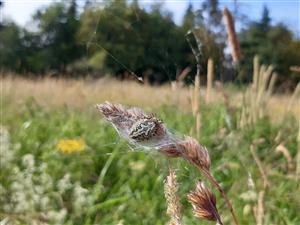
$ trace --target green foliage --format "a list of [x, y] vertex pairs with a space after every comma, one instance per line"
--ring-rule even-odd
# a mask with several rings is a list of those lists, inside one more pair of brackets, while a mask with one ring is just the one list
[[[43, 211], [50, 219], [52, 214], [58, 218], [62, 209], [67, 210], [59, 223], [66, 224], [116, 224], [121, 221], [125, 224], [166, 224], [168, 217], [164, 214], [166, 209], [163, 191], [163, 181], [167, 174], [169, 165], [176, 169], [180, 185], [180, 193], [184, 209], [184, 224], [197, 223], [197, 219], [193, 217], [191, 207], [185, 199], [186, 194], [194, 187], [194, 182], [201, 177], [197, 170], [181, 159], [175, 159], [169, 160], [154, 152], [132, 151], [128, 144], [118, 138], [117, 134], [111, 126], [101, 118], [97, 112], [90, 109], [76, 109], [69, 107], [64, 107], [53, 109], [42, 108], [31, 98], [22, 103], [18, 109], [12, 107], [10, 101], [5, 101], [5, 110], [13, 113], [4, 113], [3, 125], [10, 135], [10, 150], [15, 154], [9, 165], [2, 164], [0, 177], [1, 187], [0, 207], [1, 211], [0, 218], [7, 218], [27, 224], [37, 220]], [[246, 198], [249, 191], [258, 192], [263, 187], [260, 173], [250, 153], [249, 149], [254, 140], [263, 138], [264, 142], [257, 145], [257, 151], [270, 180], [271, 185], [267, 190], [265, 198], [265, 218], [268, 223], [277, 224], [299, 224], [298, 212], [299, 199], [295, 197], [299, 191], [299, 187], [295, 181], [290, 178], [285, 169], [285, 161], [282, 156], [275, 154], [274, 149], [282, 139], [294, 158], [297, 150], [296, 136], [297, 132], [297, 124], [293, 118], [287, 118], [283, 124], [275, 125], [270, 123], [268, 118], [261, 119], [253, 126], [242, 129], [238, 129], [234, 123], [236, 114], [228, 115], [223, 105], [208, 105], [202, 104], [201, 112], [203, 125], [199, 141], [208, 148], [212, 161], [212, 172], [225, 189], [237, 212], [242, 224], [251, 224], [255, 223], [252, 211], [245, 213], [244, 207], [253, 207], [257, 200]], [[30, 155], [34, 161], [34, 171], [24, 182], [31, 182], [31, 187], [19, 192], [30, 194], [29, 190], [43, 190], [41, 199], [50, 198], [46, 209], [36, 207], [28, 208], [22, 213], [14, 214], [6, 207], [11, 201], [11, 183], [21, 182], [29, 167], [24, 162], [30, 163]], [[172, 130], [185, 134], [189, 133], [195, 122], [191, 114], [179, 112], [178, 107], [165, 106], [155, 113], [164, 120]], [[82, 138], [86, 143], [86, 151], [66, 155], [58, 151], [57, 146], [58, 141], [67, 138], [73, 139]], [[217, 195], [218, 207], [223, 218], [229, 218], [229, 213], [217, 191], [213, 190]], [[63, 181], [69, 184], [67, 191], [62, 192], [58, 184]], [[254, 190], [248, 186], [249, 179], [249, 172], [255, 184]], [[228, 127], [227, 116], [232, 117], [233, 124]], [[279, 131], [285, 134], [277, 140]], [[211, 224], [204, 221], [200, 221], [204, 224]], [[66, 174], [70, 176], [68, 181]], [[77, 200], [83, 198], [83, 202]]]
[[0, 29], [1, 34], [0, 43], [3, 49], [1, 52], [1, 59], [0, 63], [5, 69], [20, 72], [46, 73], [50, 71], [65, 72], [67, 65], [80, 57], [83, 52], [83, 46], [79, 45], [77, 39], [77, 31], [80, 25], [77, 15], [76, 1], [71, 1], [69, 4], [65, 3], [53, 3], [47, 8], [37, 11], [33, 17], [38, 29], [37, 31], [29, 31], [18, 27], [12, 23], [5, 23]]
[[[157, 3], [151, 5], [150, 9], [145, 9], [136, 1], [119, 0], [99, 2], [91, 1], [86, 1], [83, 10], [79, 12], [76, 0], [59, 1], [37, 11], [32, 18], [33, 29], [21, 28], [12, 22], [4, 21], [0, 26], [0, 61], [1, 69], [23, 73], [44, 74], [48, 73], [55, 74], [63, 73], [79, 76], [91, 75], [102, 76], [107, 73], [124, 78], [128, 77], [132, 72], [154, 83], [161, 83], [173, 80], [188, 66], [193, 69], [186, 81], [192, 81], [196, 72], [196, 61], [186, 41], [186, 33], [192, 29], [201, 43], [201, 76], [206, 74], [207, 60], [211, 57], [214, 61], [215, 79], [226, 77], [233, 68], [229, 59], [224, 52], [226, 40], [226, 34], [222, 20], [222, 10], [218, 0], [208, 1], [203, 1], [197, 6], [189, 4], [187, 8], [181, 25], [175, 24], [170, 12], [164, 10], [163, 4]], [[284, 24], [273, 25], [267, 8], [263, 9], [261, 20], [246, 25], [244, 29], [238, 34], [242, 52], [244, 57], [238, 68], [240, 81], [248, 82], [253, 58], [257, 53], [262, 59], [264, 64], [273, 64], [279, 76], [279, 83], [283, 83], [289, 87], [299, 82], [299, 77], [295, 72], [290, 72], [290, 67], [299, 65], [300, 43]]]
[[18, 54], [20, 54], [22, 49], [21, 46], [21, 39], [20, 35], [21, 31], [19, 27], [15, 24], [12, 22], [7, 22], [7, 23], [0, 26], [0, 65], [5, 65], [5, 68], [8, 69], [19, 71], [21, 66], [20, 63], [20, 59]]
[[222, 13], [219, 4], [218, 0], [213, 1], [203, 1], [201, 5], [199, 10], [194, 13], [191, 5], [188, 6], [183, 22], [182, 28], [185, 29], [187, 28], [194, 31], [194, 33], [199, 41], [201, 45], [200, 49], [201, 57], [200, 55], [201, 70], [201, 74], [207, 74], [207, 62], [209, 58], [213, 58], [215, 66], [214, 70], [216, 78], [219, 78], [224, 68], [222, 64], [224, 61], [225, 39], [226, 41], [224, 26], [222, 22]]
[[[259, 55], [261, 58], [264, 64], [270, 64], [274, 65], [275, 69], [279, 76], [279, 81], [282, 83], [287, 80], [291, 78], [291, 73], [288, 68], [293, 65], [298, 65], [300, 56], [299, 47], [299, 41], [294, 41], [293, 38], [292, 32], [288, 30], [286, 26], [282, 24], [271, 25], [271, 19], [269, 16], [268, 9], [265, 7], [263, 11], [262, 17], [259, 22], [252, 22], [247, 29], [242, 30], [240, 34], [240, 42], [244, 60], [242, 64], [243, 72], [242, 70], [241, 76], [245, 76], [242, 78], [247, 80], [252, 70], [251, 65], [251, 61], [255, 55]], [[292, 75], [293, 81], [295, 85], [300, 79]]]
[[98, 52], [106, 52], [104, 63], [104, 67], [113, 74], [122, 75], [129, 72], [127, 68], [133, 71], [140, 76], [148, 76], [150, 81], [161, 82], [175, 79], [176, 71], [182, 69], [182, 64], [186, 61], [180, 50], [184, 48], [188, 49], [185, 43], [184, 34], [181, 33], [168, 14], [164, 14], [158, 5], [154, 6], [151, 12], [147, 12], [143, 9], [139, 7], [137, 3], [133, 3], [129, 5], [124, 1], [112, 1], [106, 5], [105, 9], [99, 9], [95, 10], [92, 8], [83, 13], [81, 20], [82, 24], [80, 32], [80, 39], [87, 44], [88, 55], [92, 57]]
[[82, 53], [83, 48], [78, 44], [76, 39], [77, 35], [77, 31], [79, 28], [79, 20], [77, 19], [77, 15], [76, 2], [72, 0], [69, 5], [62, 3], [57, 3], [53, 4], [44, 10], [40, 10], [34, 15], [34, 19], [37, 23], [39, 28], [40, 44], [43, 50], [47, 56], [48, 69], [64, 71], [67, 64], [73, 61], [79, 57]]

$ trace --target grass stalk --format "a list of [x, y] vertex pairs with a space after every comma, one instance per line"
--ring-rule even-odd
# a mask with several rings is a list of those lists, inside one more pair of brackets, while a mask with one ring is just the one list
[[211, 99], [211, 95], [213, 83], [213, 61], [210, 57], [208, 60], [207, 69], [207, 81], [206, 98], [206, 103], [209, 103]]
[[210, 172], [205, 169], [200, 167], [201, 166], [196, 165], [199, 170], [203, 173], [210, 182], [210, 183], [216, 187], [221, 194], [224, 199], [227, 206], [230, 211], [233, 218], [234, 222], [235, 225], [239, 225], [239, 223], [237, 217], [230, 201], [227, 195], [222, 187], [210, 173]]
[[300, 179], [300, 115], [298, 119], [299, 126], [298, 130], [297, 143], [298, 153], [297, 151], [296, 167], [296, 181], [299, 181]]
[[196, 133], [198, 139], [200, 135], [201, 123], [200, 105], [200, 76], [196, 75], [195, 79], [194, 94], [193, 100], [194, 108], [194, 115], [196, 119]]
[[257, 205], [258, 206], [254, 207], [254, 211], [256, 222], [257, 225], [263, 225], [264, 211], [264, 199], [265, 191], [263, 190], [258, 193], [258, 198]]
[[263, 180], [263, 184], [264, 188], [268, 187], [269, 185], [270, 187], [268, 179], [261, 162], [256, 152], [255, 147], [253, 144], [250, 147], [250, 151], [258, 167], [261, 174]]
[[[209, 171], [210, 165], [210, 161], [208, 164], [207, 160], [209, 159], [204, 160], [204, 155], [199, 155], [195, 156], [195, 155], [190, 153], [195, 149], [190, 148], [187, 150], [191, 152], [189, 153], [191, 154], [183, 154], [180, 156], [189, 162], [197, 168], [209, 181], [212, 185], [216, 187], [219, 192], [220, 192], [222, 196], [225, 201], [227, 208], [229, 209], [233, 219], [235, 225], [239, 225], [239, 223], [236, 214], [228, 197], [227, 196], [227, 195], [222, 187], [217, 181], [211, 174]], [[203, 162], [199, 164], [199, 160]]]
[[240, 46], [238, 41], [235, 29], [234, 20], [229, 10], [225, 7], [223, 14], [225, 21], [227, 31], [228, 35], [228, 42], [230, 43], [231, 47], [231, 53], [233, 61], [236, 65], [240, 60], [242, 55], [241, 54]]
[[195, 80], [194, 90], [193, 94], [193, 98], [194, 112], [194, 116], [195, 116], [199, 113], [200, 105], [200, 76], [196, 75]]
[[255, 56], [253, 60], [253, 78], [252, 85], [248, 88], [243, 96], [243, 102], [242, 113], [240, 123], [240, 127], [245, 127], [246, 125], [255, 124], [259, 119], [263, 118], [266, 114], [266, 110], [267, 104], [270, 99], [273, 92], [277, 76], [273, 71], [273, 66], [271, 65], [268, 66], [259, 64], [259, 57]]
[[291, 111], [292, 106], [297, 98], [297, 96], [300, 96], [300, 83], [298, 83], [293, 93], [291, 98], [290, 99], [289, 104], [288, 102], [287, 112]]

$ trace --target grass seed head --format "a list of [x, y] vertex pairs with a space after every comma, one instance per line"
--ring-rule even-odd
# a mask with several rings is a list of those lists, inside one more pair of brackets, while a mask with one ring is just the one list
[[181, 142], [179, 142], [179, 144], [181, 151], [182, 156], [196, 166], [206, 170], [207, 171], [209, 171], [210, 170], [211, 162], [207, 149], [199, 144], [198, 141], [191, 137], [187, 136], [185, 140]]
[[174, 158], [179, 157], [183, 156], [182, 155], [181, 151], [180, 150], [176, 144], [171, 144], [169, 145], [163, 146], [159, 149], [160, 153], [164, 154], [165, 156]]
[[167, 213], [171, 218], [169, 224], [180, 225], [181, 223], [181, 206], [178, 194], [179, 186], [176, 179], [176, 175], [175, 171], [170, 169], [170, 172], [165, 181], [164, 187], [164, 191], [167, 204]]
[[206, 187], [202, 181], [198, 181], [196, 185], [196, 186], [195, 190], [189, 193], [187, 197], [188, 197], [188, 201], [192, 204], [193, 210], [196, 217], [212, 221], [218, 221], [219, 224], [222, 224], [218, 211], [216, 207], [216, 199], [214, 195], [211, 191], [211, 190]]

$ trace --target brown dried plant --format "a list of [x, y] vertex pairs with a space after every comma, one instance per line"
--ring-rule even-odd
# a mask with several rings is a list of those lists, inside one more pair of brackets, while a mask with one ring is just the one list
[[275, 83], [277, 78], [277, 74], [273, 72], [273, 66], [271, 65], [268, 66], [264, 65], [260, 65], [258, 56], [255, 56], [253, 62], [253, 81], [250, 87], [248, 88], [243, 96], [243, 103], [241, 116], [240, 121], [240, 127], [242, 128], [246, 126], [251, 124], [255, 124], [258, 120], [266, 116], [267, 112], [267, 107], [274, 89]]
[[176, 174], [174, 170], [170, 169], [169, 174], [166, 179], [165, 182], [164, 187], [164, 191], [167, 204], [167, 213], [170, 217], [169, 225], [181, 225], [181, 207], [182, 207], [178, 196], [179, 186], [176, 179]]
[[293, 160], [289, 151], [285, 145], [284, 147], [284, 143], [280, 143], [275, 149], [275, 150], [277, 153], [281, 153], [284, 157], [286, 161], [286, 168], [287, 172], [290, 172], [294, 170]]
[[[195, 30], [189, 30], [186, 34], [186, 39], [191, 49], [196, 61], [197, 67], [197, 72], [195, 78], [194, 90], [192, 94], [191, 95], [191, 99], [193, 115], [195, 116], [196, 120], [196, 133], [198, 138], [199, 138], [201, 126], [200, 102], [200, 78], [201, 64], [200, 57], [202, 53], [202, 44], [195, 32]], [[196, 43], [196, 49], [192, 42], [190, 38], [191, 34], [192, 35]]]
[[184, 141], [178, 143], [178, 147], [177, 148], [180, 153], [181, 151], [181, 156], [197, 167], [199, 167], [203, 169], [204, 170], [209, 171], [210, 169], [211, 163], [209, 155], [207, 149], [199, 144], [194, 138], [187, 136]]
[[194, 138], [187, 136], [181, 136], [174, 134], [168, 130], [164, 123], [153, 115], [148, 115], [140, 109], [134, 108], [125, 109], [122, 105], [106, 102], [106, 103], [95, 106], [104, 116], [111, 123], [121, 136], [128, 140], [131, 143], [139, 147], [147, 149], [154, 149], [168, 157], [181, 157], [186, 160], [199, 169], [202, 174], [220, 191], [232, 215], [235, 224], [238, 225], [238, 221], [232, 206], [225, 192], [221, 186], [210, 173], [211, 161], [207, 149], [199, 144]]
[[298, 149], [296, 161], [296, 181], [300, 180], [300, 116], [298, 116], [298, 128], [297, 143], [297, 149]]
[[196, 217], [212, 221], [216, 221], [221, 225], [223, 225], [216, 206], [216, 198], [212, 191], [206, 187], [202, 181], [198, 181], [196, 185], [196, 189], [188, 194], [188, 199], [191, 204], [192, 204], [193, 208], [194, 214]]
[[225, 20], [227, 32], [228, 34], [228, 42], [230, 43], [231, 47], [231, 52], [232, 58], [234, 63], [238, 63], [242, 57], [239, 43], [237, 37], [234, 24], [234, 20], [229, 10], [225, 7], [223, 14]]
[[206, 98], [206, 103], [209, 103], [211, 100], [211, 96], [213, 84], [214, 65], [214, 62], [212, 58], [210, 58], [208, 59], [207, 68], [207, 81]]

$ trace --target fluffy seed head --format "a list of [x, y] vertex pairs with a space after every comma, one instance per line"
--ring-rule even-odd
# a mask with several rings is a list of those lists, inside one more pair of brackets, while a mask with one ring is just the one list
[[180, 203], [178, 194], [179, 186], [176, 179], [176, 175], [175, 171], [170, 169], [170, 172], [166, 179], [164, 186], [164, 191], [167, 204], [167, 213], [171, 218], [169, 225], [173, 224], [176, 225], [180, 225], [181, 223], [181, 205]]

